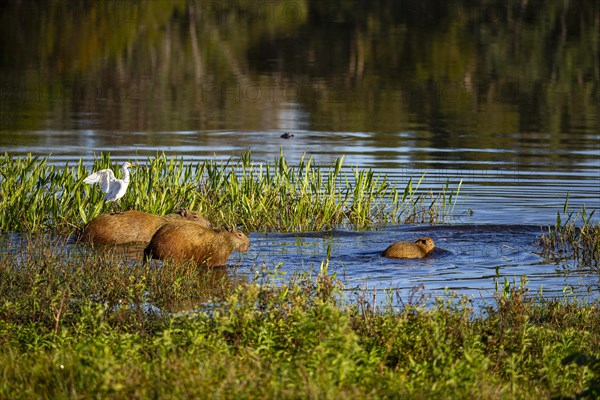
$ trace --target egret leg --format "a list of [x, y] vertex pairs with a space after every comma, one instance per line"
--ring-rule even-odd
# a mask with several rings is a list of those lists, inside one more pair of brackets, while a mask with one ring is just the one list
[[112, 201], [114, 202], [111, 202], [111, 213], [113, 213], [114, 214], [119, 212], [119, 210], [117, 206], [116, 201]]
[[117, 211], [115, 212], [119, 213], [122, 213], [126, 211], [120, 200], [118, 200], [112, 203], [116, 204], [115, 205]]

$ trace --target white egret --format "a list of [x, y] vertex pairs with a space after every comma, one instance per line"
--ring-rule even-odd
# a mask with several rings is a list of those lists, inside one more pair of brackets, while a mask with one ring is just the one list
[[128, 162], [123, 162], [122, 167], [124, 176], [122, 180], [116, 178], [112, 170], [108, 169], [104, 169], [96, 172], [86, 177], [83, 181], [84, 183], [91, 184], [99, 183], [102, 190], [106, 194], [104, 198], [105, 202], [111, 202], [120, 199], [126, 192], [130, 179], [130, 174], [129, 169], [133, 166]]

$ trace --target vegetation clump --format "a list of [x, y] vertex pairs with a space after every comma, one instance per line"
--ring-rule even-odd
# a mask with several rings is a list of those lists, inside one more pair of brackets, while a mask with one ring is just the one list
[[[330, 167], [316, 167], [312, 158], [302, 158], [294, 168], [281, 156], [271, 164], [254, 163], [247, 152], [239, 160], [220, 163], [210, 160], [193, 164], [162, 155], [148, 160], [146, 165], [136, 168], [127, 192], [119, 201], [119, 207], [124, 210], [136, 210], [158, 215], [171, 213], [183, 207], [200, 212], [217, 226], [240, 225], [246, 231], [315, 231], [344, 227], [359, 229], [391, 223], [416, 222], [430, 223], [441, 222], [452, 214], [460, 186], [454, 191], [447, 184], [438, 195], [419, 191], [420, 180], [414, 185], [410, 179], [402, 191], [385, 176], [376, 175], [372, 170], [350, 169], [343, 168], [343, 156]], [[60, 167], [50, 164], [49, 158], [32, 157], [14, 158], [6, 154], [0, 157], [0, 207], [4, 211], [0, 216], [0, 231], [36, 232], [44, 230], [70, 234], [109, 208], [102, 200], [102, 193], [83, 184], [83, 178], [94, 170], [116, 167], [107, 154], [96, 159], [90, 171], [81, 160], [76, 165]]]
[[557, 217], [555, 225], [547, 228], [547, 232], [543, 233], [540, 238], [539, 245], [544, 256], [550, 259], [554, 262], [559, 262], [565, 259], [573, 259], [578, 266], [596, 268], [600, 267], [600, 222], [594, 223], [592, 218], [595, 212], [588, 214], [585, 206], [578, 212], [568, 211], [568, 196], [563, 209], [562, 218], [560, 212], [557, 212]]

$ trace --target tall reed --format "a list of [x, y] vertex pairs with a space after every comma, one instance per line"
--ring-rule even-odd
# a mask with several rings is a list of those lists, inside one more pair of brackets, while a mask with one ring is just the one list
[[313, 231], [343, 227], [361, 229], [391, 223], [420, 222], [429, 223], [442, 222], [451, 215], [452, 200], [456, 201], [460, 186], [454, 191], [447, 184], [441, 194], [424, 193], [418, 189], [423, 176], [414, 187], [411, 178], [402, 190], [386, 177], [371, 170], [343, 167], [343, 156], [327, 167], [317, 166], [311, 157], [302, 157], [294, 167], [281, 155], [271, 163], [255, 163], [249, 152], [241, 155], [239, 160], [231, 159], [223, 163], [212, 160], [188, 164], [182, 159], [157, 155], [134, 168], [128, 191], [117, 205], [104, 203], [100, 189], [82, 183], [83, 178], [94, 171], [111, 167], [119, 177], [120, 169], [106, 153], [95, 159], [90, 170], [82, 162], [62, 167], [51, 165], [48, 158], [29, 156], [16, 159], [7, 154], [0, 156], [0, 206], [4, 211], [0, 218], [0, 230], [7, 231], [33, 232], [43, 230], [71, 233], [102, 212], [130, 209], [162, 214], [184, 207], [201, 212], [217, 225], [236, 224], [249, 231]]
[[557, 211], [557, 217], [555, 225], [547, 228], [540, 238], [539, 245], [544, 256], [556, 262], [565, 259], [573, 259], [578, 266], [583, 267], [591, 267], [598, 268], [600, 265], [600, 222], [593, 223], [594, 210], [589, 215], [585, 206], [579, 211], [569, 211], [569, 196], [567, 196], [562, 213]]

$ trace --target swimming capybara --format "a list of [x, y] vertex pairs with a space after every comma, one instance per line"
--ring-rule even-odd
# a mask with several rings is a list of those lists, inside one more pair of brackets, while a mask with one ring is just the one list
[[434, 242], [431, 238], [425, 237], [416, 239], [414, 242], [401, 241], [390, 245], [382, 254], [383, 256], [391, 258], [421, 258], [426, 256], [435, 246]]
[[182, 209], [178, 212], [161, 216], [133, 210], [116, 213], [108, 213], [102, 214], [90, 221], [85, 227], [79, 239], [82, 241], [97, 244], [122, 244], [136, 242], [148, 243], [159, 228], [166, 223], [173, 220], [184, 220], [194, 222], [203, 227], [211, 227], [210, 222], [200, 214], [186, 209]]
[[234, 228], [217, 229], [207, 228], [200, 225], [183, 221], [166, 223], [155, 234], [144, 252], [145, 260], [149, 257], [164, 260], [171, 260], [179, 262], [191, 261], [198, 265], [210, 267], [224, 265], [232, 251], [246, 252], [250, 246], [250, 240], [243, 232]]

